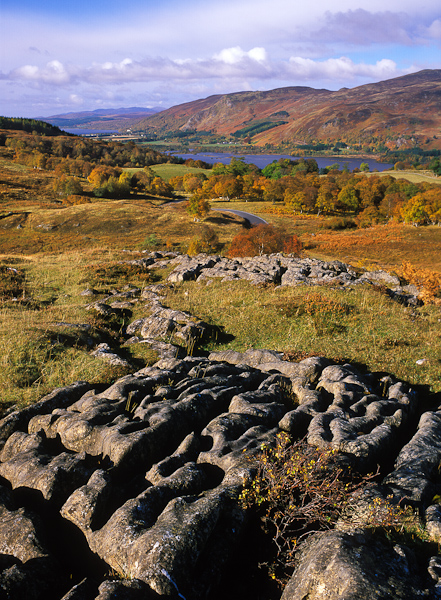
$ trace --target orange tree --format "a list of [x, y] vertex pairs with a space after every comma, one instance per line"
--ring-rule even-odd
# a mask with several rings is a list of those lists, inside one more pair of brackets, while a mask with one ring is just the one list
[[302, 245], [297, 236], [287, 235], [284, 231], [269, 224], [262, 224], [237, 234], [233, 239], [228, 254], [230, 257], [241, 256], [254, 256], [279, 252], [285, 252], [293, 254], [299, 254], [302, 249]]

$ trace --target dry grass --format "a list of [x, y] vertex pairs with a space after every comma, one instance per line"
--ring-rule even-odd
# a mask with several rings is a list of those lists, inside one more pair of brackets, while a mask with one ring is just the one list
[[408, 171], [404, 170], [400, 171], [389, 170], [391, 171], [384, 171], [377, 173], [367, 173], [367, 175], [375, 175], [384, 176], [388, 175], [393, 177], [396, 179], [405, 179], [413, 183], [425, 183], [436, 184], [441, 185], [441, 178], [435, 176], [433, 172], [429, 171], [416, 171], [412, 170]]
[[[313, 290], [309, 287], [284, 288], [268, 287], [256, 287], [244, 282], [221, 283], [215, 281], [206, 286], [189, 282], [171, 291], [166, 301], [173, 307], [179, 307], [215, 324], [235, 338], [220, 347], [243, 351], [249, 348], [267, 348], [293, 355], [321, 355], [332, 359], [358, 363], [373, 371], [386, 371], [411, 382], [431, 386], [433, 390], [441, 391], [441, 326], [438, 307], [428, 306], [418, 309], [405, 308], [368, 286], [361, 286], [349, 291], [323, 287]], [[425, 359], [422, 366], [415, 361]]]

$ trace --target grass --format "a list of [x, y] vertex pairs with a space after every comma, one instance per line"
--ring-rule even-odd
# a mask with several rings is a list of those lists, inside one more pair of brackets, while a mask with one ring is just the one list
[[382, 172], [374, 173], [368, 173], [368, 175], [375, 175], [384, 176], [388, 175], [393, 177], [396, 179], [405, 179], [413, 183], [425, 183], [436, 184], [441, 185], [441, 178], [436, 177], [433, 172], [429, 171], [416, 171], [412, 170], [406, 171], [407, 170], [397, 171], [387, 170]]
[[[209, 349], [233, 349], [241, 351], [251, 348], [268, 348], [299, 358], [310, 355], [321, 355], [339, 361], [357, 363], [373, 371], [385, 371], [414, 384], [430, 386], [436, 392], [441, 391], [441, 326], [438, 307], [428, 306], [417, 309], [406, 308], [392, 301], [385, 295], [367, 286], [362, 286], [346, 291], [326, 287], [314, 288], [309, 287], [279, 288], [273, 286], [258, 288], [245, 282], [222, 283], [214, 281], [208, 286], [187, 282], [169, 293], [167, 303], [173, 307], [179, 307], [222, 328], [227, 333], [234, 337], [233, 341]], [[425, 362], [418, 366], [417, 359]]]
[[162, 164], [152, 166], [152, 169], [155, 173], [163, 179], [168, 182], [172, 177], [177, 176], [185, 175], [189, 173], [199, 174], [203, 173], [209, 177], [211, 173], [211, 169], [202, 169], [194, 167], [183, 165], [177, 165], [166, 163]]
[[[200, 233], [201, 223], [195, 223], [192, 217], [187, 213], [183, 204], [158, 204], [134, 198], [125, 200], [99, 202], [62, 208], [32, 207], [18, 219], [15, 213], [0, 220], [0, 253], [22, 253], [55, 252], [62, 250], [85, 249], [89, 247], [108, 247], [136, 249], [143, 249], [145, 239], [152, 234], [156, 236], [159, 246], [179, 250], [185, 250], [191, 238]], [[216, 231], [221, 243], [227, 243], [241, 228], [242, 219], [229, 215], [212, 214], [204, 221]]]
[[[13, 403], [24, 404], [35, 401], [53, 388], [65, 385], [77, 380], [85, 380], [95, 383], [107, 383], [127, 373], [127, 369], [111, 366], [90, 356], [89, 350], [100, 341], [108, 341], [112, 347], [120, 342], [120, 323], [102, 323], [86, 309], [88, 299], [80, 295], [90, 282], [94, 284], [98, 292], [103, 294], [114, 286], [123, 286], [128, 283], [141, 287], [146, 283], [145, 273], [115, 269], [115, 263], [123, 256], [111, 251], [96, 250], [87, 252], [69, 252], [59, 255], [42, 255], [26, 257], [3, 257], [1, 264], [25, 274], [17, 297], [17, 282], [11, 282], [9, 295], [4, 284], [2, 291], [3, 300], [0, 304], [0, 383], [2, 390], [1, 408], [5, 408]], [[128, 360], [138, 368], [157, 360], [157, 356], [143, 345], [134, 345], [124, 350]], [[143, 313], [143, 306], [141, 302], [134, 310], [134, 318]], [[103, 281], [102, 272], [110, 276]], [[86, 326], [81, 329], [75, 325]]]
[[[189, 173], [199, 174], [203, 173], [207, 175], [207, 178], [211, 173], [211, 169], [202, 169], [195, 167], [186, 166], [185, 164], [177, 164], [165, 163], [163, 164], [154, 165], [150, 168], [157, 176], [161, 177], [164, 181], [168, 182], [172, 177], [177, 176], [181, 176], [185, 175]], [[143, 171], [143, 168], [124, 168], [123, 170], [133, 174], [139, 171]]]

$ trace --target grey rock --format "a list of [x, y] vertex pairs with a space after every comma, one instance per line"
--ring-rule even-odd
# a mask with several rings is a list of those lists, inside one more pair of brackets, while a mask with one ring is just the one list
[[314, 536], [307, 542], [293, 576], [287, 585], [282, 595], [282, 600], [298, 600], [303, 597], [312, 600], [363, 600], [399, 598], [413, 600], [417, 597], [432, 597], [426, 587], [422, 574], [418, 571], [416, 559], [410, 552], [399, 546], [386, 545], [367, 532], [360, 530], [352, 534], [335, 531], [328, 532]]

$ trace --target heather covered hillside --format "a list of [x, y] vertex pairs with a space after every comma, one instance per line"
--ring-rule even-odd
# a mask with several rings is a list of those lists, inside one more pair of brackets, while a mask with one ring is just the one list
[[385, 148], [408, 148], [416, 145], [425, 150], [441, 147], [441, 75], [441, 70], [424, 70], [417, 73], [350, 89], [346, 88], [335, 91], [305, 87], [286, 87], [264, 92], [254, 91], [212, 96], [205, 99], [179, 105], [132, 124], [134, 130], [160, 136], [174, 132], [204, 131], [249, 141], [256, 146], [291, 144], [310, 144], [343, 142], [352, 146], [374, 149]]

